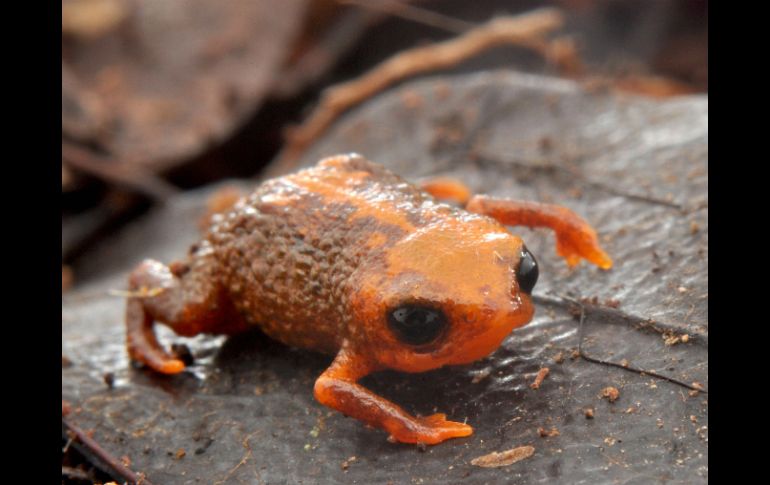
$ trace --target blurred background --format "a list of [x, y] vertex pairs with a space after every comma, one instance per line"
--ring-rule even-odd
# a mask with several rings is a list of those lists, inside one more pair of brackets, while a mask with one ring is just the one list
[[452, 68], [424, 75], [504, 68], [571, 79], [584, 83], [656, 98], [708, 92], [708, 2], [704, 0], [607, 1], [603, 0], [506, 1], [499, 0], [284, 0], [217, 1], [199, 0], [62, 0], [62, 274], [63, 292], [79, 281], [78, 265], [97, 242], [148, 210], [177, 193], [231, 177], [258, 178], [286, 146], [290, 130], [309, 116], [325, 88], [360, 76], [399, 52], [455, 37], [495, 17], [518, 14], [542, 7], [558, 7], [564, 14], [565, 24], [551, 35], [563, 40], [569, 62], [521, 47], [505, 46], [487, 50]]

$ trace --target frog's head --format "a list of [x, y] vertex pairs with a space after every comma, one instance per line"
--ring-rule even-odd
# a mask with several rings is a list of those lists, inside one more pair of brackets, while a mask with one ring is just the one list
[[451, 364], [463, 364], [477, 360], [492, 353], [512, 330], [529, 322], [534, 312], [530, 295], [538, 276], [538, 265], [519, 237], [510, 234], [504, 227], [485, 217], [469, 215], [462, 219], [446, 221], [425, 227], [411, 233], [383, 251], [383, 257], [378, 261], [360, 267], [351, 301], [352, 317], [357, 321], [353, 327], [364, 333], [355, 339], [365, 346], [364, 350], [379, 366], [410, 372], [419, 372]]

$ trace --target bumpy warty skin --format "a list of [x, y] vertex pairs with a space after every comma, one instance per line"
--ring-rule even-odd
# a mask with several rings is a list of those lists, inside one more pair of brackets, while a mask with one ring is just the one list
[[285, 177], [268, 181], [226, 213], [215, 216], [206, 238], [210, 242], [220, 267], [219, 280], [232, 301], [248, 323], [260, 326], [266, 334], [289, 345], [333, 353], [339, 349], [342, 340], [357, 331], [349, 309], [349, 300], [356, 285], [355, 270], [365, 265], [370, 268], [382, 262], [382, 252], [407, 234], [409, 227], [420, 227], [437, 218], [481, 218], [440, 203], [393, 173], [355, 154], [325, 160], [319, 166]]

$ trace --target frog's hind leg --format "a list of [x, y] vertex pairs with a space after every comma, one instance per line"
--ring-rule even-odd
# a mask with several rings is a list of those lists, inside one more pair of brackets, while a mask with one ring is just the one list
[[446, 200], [451, 200], [463, 206], [465, 206], [471, 197], [472, 193], [470, 189], [464, 184], [456, 179], [440, 177], [424, 180], [420, 185], [421, 189], [427, 192], [437, 199]]
[[609, 269], [612, 265], [612, 261], [599, 245], [596, 233], [589, 223], [567, 208], [551, 204], [496, 198], [481, 195], [471, 196], [471, 191], [462, 183], [453, 179], [439, 178], [422, 182], [421, 188], [437, 198], [453, 200], [465, 206], [466, 210], [492, 217], [502, 224], [513, 226], [520, 225], [531, 227], [548, 227], [555, 232], [557, 240], [557, 253], [565, 259], [570, 266], [574, 266], [583, 258], [604, 269]]
[[173, 374], [183, 371], [185, 366], [182, 361], [171, 356], [159, 343], [154, 332], [154, 323], [158, 321], [168, 325], [179, 335], [192, 336], [201, 333], [233, 333], [244, 326], [242, 319], [233, 307], [212, 271], [210, 264], [193, 257], [189, 263], [179, 263], [168, 266], [154, 260], [146, 260], [130, 274], [129, 285], [132, 296], [128, 298], [126, 311], [127, 347], [131, 359], [140, 362], [161, 373]]
[[596, 232], [589, 223], [569, 209], [561, 206], [536, 202], [520, 201], [477, 195], [472, 198], [466, 206], [466, 210], [492, 217], [502, 224], [513, 226], [520, 225], [531, 227], [546, 227], [551, 229], [555, 232], [557, 253], [564, 258], [569, 266], [574, 266], [583, 258], [603, 269], [608, 269], [612, 267], [612, 260], [600, 246]]

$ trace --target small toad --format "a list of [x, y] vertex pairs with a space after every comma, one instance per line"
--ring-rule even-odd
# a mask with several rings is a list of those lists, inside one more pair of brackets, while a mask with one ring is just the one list
[[[449, 180], [435, 180], [418, 187], [359, 155], [352, 154], [326, 158], [311, 168], [265, 182], [250, 195], [241, 199], [228, 211], [215, 215], [203, 240], [192, 246], [185, 260], [167, 265], [147, 259], [132, 272], [128, 281], [133, 294], [126, 303], [127, 345], [130, 357], [163, 374], [180, 373], [186, 365], [165, 351], [154, 336], [154, 322], [164, 323], [180, 335], [233, 334], [258, 326], [270, 337], [289, 345], [336, 355], [333, 361], [315, 382], [314, 395], [320, 403], [388, 432], [394, 441], [433, 444], [473, 433], [470, 425], [447, 420], [444, 413], [418, 418], [356, 383], [365, 375], [385, 368], [414, 373], [474, 361], [492, 353], [512, 330], [531, 321], [534, 311], [531, 294], [538, 277], [538, 263], [519, 237], [510, 233], [505, 226], [549, 227], [556, 233], [556, 250], [571, 267], [583, 258], [606, 270], [613, 265], [589, 224], [565, 207], [480, 196], [472, 196], [462, 184]], [[464, 209], [439, 202], [436, 198], [456, 200]]]

